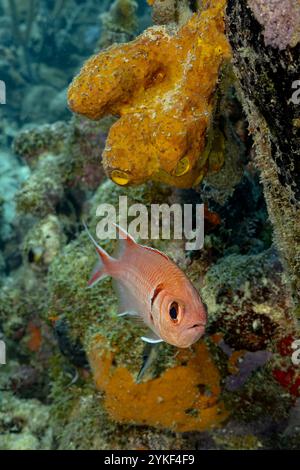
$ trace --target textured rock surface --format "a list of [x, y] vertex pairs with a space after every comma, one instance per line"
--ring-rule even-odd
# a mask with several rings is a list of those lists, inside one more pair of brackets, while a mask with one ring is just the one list
[[[281, 49], [266, 46], [263, 30], [246, 3], [236, 0], [229, 0], [227, 11], [227, 26], [228, 34], [232, 47], [236, 73], [240, 80], [240, 85], [244, 99], [244, 106], [249, 122], [249, 130], [253, 135], [256, 153], [256, 162], [261, 173], [269, 214], [274, 227], [275, 241], [284, 261], [287, 271], [289, 282], [295, 298], [296, 309], [299, 308], [300, 282], [299, 274], [300, 270], [300, 188], [299, 184], [300, 176], [300, 132], [298, 123], [300, 110], [300, 106], [291, 100], [293, 92], [293, 82], [300, 77], [300, 43], [295, 44], [291, 47], [286, 44]], [[286, 7], [286, 15], [292, 15], [293, 9], [292, 2], [283, 2]], [[273, 1], [268, 1], [263, 4], [272, 11]], [[266, 22], [271, 20], [270, 15], [263, 18]]]

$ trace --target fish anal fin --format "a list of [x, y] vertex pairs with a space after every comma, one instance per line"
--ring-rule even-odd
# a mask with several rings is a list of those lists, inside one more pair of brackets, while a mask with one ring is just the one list
[[155, 352], [157, 349], [157, 344], [153, 344], [149, 343], [146, 342], [143, 349], [142, 362], [142, 364], [136, 379], [136, 383], [140, 383], [144, 377], [151, 366], [153, 362], [155, 356]]
[[154, 344], [158, 343], [163, 342], [163, 339], [157, 334], [152, 330], [149, 329], [146, 335], [141, 337], [142, 340], [147, 343]]
[[159, 343], [164, 341], [160, 338], [155, 338], [142, 336], [141, 338], [144, 342], [152, 344], [154, 344]]

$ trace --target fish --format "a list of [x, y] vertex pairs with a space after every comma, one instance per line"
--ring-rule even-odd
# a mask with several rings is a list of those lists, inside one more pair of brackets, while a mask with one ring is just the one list
[[84, 227], [98, 254], [98, 261], [88, 282], [88, 287], [92, 287], [105, 277], [110, 276], [113, 280], [113, 285], [119, 300], [119, 316], [126, 316], [140, 320], [149, 332], [140, 338], [147, 343], [154, 344], [164, 342], [179, 348], [187, 348], [197, 341], [204, 335], [207, 318], [206, 308], [200, 297], [199, 293], [185, 274], [166, 254], [154, 248], [138, 244], [131, 235], [126, 232], [123, 228], [114, 223], [119, 236], [118, 252], [112, 257], [96, 242], [85, 223], [83, 223]]

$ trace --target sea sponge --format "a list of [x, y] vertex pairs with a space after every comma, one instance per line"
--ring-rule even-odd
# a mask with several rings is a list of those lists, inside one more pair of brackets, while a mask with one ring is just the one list
[[75, 112], [96, 120], [108, 114], [118, 115], [120, 118], [111, 128], [103, 155], [104, 168], [108, 176], [119, 185], [140, 184], [150, 179], [164, 182], [180, 187], [190, 187], [202, 179], [207, 170], [209, 153], [204, 151], [206, 143], [206, 132], [211, 123], [214, 106], [214, 94], [221, 65], [225, 58], [230, 58], [230, 49], [224, 34], [224, 10], [225, 0], [214, 0], [206, 5], [206, 9], [199, 13], [195, 13], [185, 25], [177, 31], [164, 26], [157, 26], [148, 29], [133, 42], [122, 45], [116, 45], [90, 58], [70, 86], [68, 93], [69, 106]]
[[128, 368], [113, 365], [118, 352], [112, 352], [103, 347], [105, 340], [97, 334], [90, 349], [89, 358], [96, 386], [99, 391], [105, 392], [104, 405], [110, 416], [118, 422], [145, 424], [160, 428], [171, 429], [178, 432], [201, 431], [219, 426], [229, 416], [220, 397], [221, 390], [219, 372], [212, 359], [210, 352], [204, 342], [199, 343], [191, 350], [181, 350], [177, 356], [175, 366], [163, 372], [161, 376], [137, 384], [135, 378]]

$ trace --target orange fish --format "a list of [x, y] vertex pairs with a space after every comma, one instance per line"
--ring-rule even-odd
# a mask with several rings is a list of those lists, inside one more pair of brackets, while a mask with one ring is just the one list
[[149, 334], [141, 338], [147, 343], [157, 343], [163, 341], [175, 346], [182, 348], [188, 347], [198, 340], [204, 333], [206, 321], [206, 310], [197, 291], [183, 272], [163, 253], [155, 249], [138, 244], [126, 231], [116, 225], [119, 235], [119, 252], [117, 258], [111, 256], [97, 244], [85, 225], [88, 234], [95, 246], [100, 259], [87, 285], [92, 286], [108, 275], [114, 279], [114, 286], [119, 298], [119, 316], [127, 315], [140, 318], [149, 330]]

